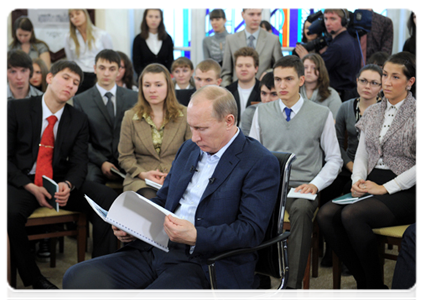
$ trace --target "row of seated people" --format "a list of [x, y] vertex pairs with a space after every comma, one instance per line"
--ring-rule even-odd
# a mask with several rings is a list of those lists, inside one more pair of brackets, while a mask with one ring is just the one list
[[[186, 108], [178, 104], [173, 92], [173, 85], [168, 71], [163, 66], [155, 64], [149, 65], [141, 75], [138, 102], [133, 109], [129, 109], [137, 102], [135, 92], [116, 87], [115, 80], [120, 60], [119, 54], [111, 50], [103, 50], [96, 58], [97, 86], [73, 98], [74, 106], [86, 113], [90, 127], [90, 150], [108, 139], [107, 146], [115, 159], [119, 151], [119, 163], [104, 160], [97, 174], [111, 178], [110, 168], [120, 166], [127, 175], [124, 182], [124, 189], [139, 191], [151, 198], [155, 196], [155, 192], [147, 188], [143, 180], [146, 178], [163, 183], [178, 148], [186, 140], [192, 137], [186, 121], [187, 115]], [[283, 101], [274, 101], [265, 106], [258, 105], [252, 122], [250, 135], [263, 143], [269, 150], [285, 151], [297, 153], [300, 158], [297, 170], [294, 165], [291, 184], [303, 193], [317, 193], [329, 185], [337, 176], [342, 164], [338, 142], [336, 138], [332, 112], [323, 105], [312, 104], [314, 101], [304, 101], [302, 94], [298, 97], [298, 92], [305, 82], [304, 66], [308, 60], [303, 64], [300, 59], [290, 56], [279, 61], [274, 67], [274, 85], [270, 84], [266, 86], [259, 83], [260, 92], [266, 91], [271, 95], [275, 93]], [[310, 211], [312, 216], [318, 202], [303, 201], [301, 198], [289, 200], [287, 209], [290, 213], [292, 226], [297, 230], [290, 239], [290, 248], [299, 255], [290, 255], [292, 277], [287, 287], [298, 288], [304, 273], [305, 264], [310, 242], [308, 231], [311, 227]], [[370, 68], [364, 68], [357, 79], [363, 90], [359, 99], [355, 100], [355, 115], [362, 115], [365, 108], [375, 100], [381, 84], [381, 72], [375, 65]], [[220, 85], [220, 66], [212, 60], [206, 60], [198, 65], [195, 71], [196, 85], [198, 89], [207, 84]], [[294, 123], [281, 124], [277, 117], [259, 119], [260, 109], [267, 109], [266, 115], [277, 112], [273, 106], [278, 102], [288, 119], [297, 120], [295, 131], [290, 131], [294, 134], [286, 144], [271, 136], [274, 128], [289, 130]], [[252, 69], [251, 81], [256, 85], [257, 81], [254, 76], [257, 69], [254, 58], [256, 53], [249, 55], [251, 48], [247, 47], [239, 51], [239, 85], [243, 84], [246, 68]], [[303, 104], [308, 108], [308, 114], [321, 116], [312, 123], [295, 118]], [[296, 145], [295, 138], [298, 132], [305, 132], [304, 145]], [[127, 109], [119, 106], [119, 90], [124, 90], [122, 99], [129, 103]], [[93, 161], [90, 157], [99, 158], [99, 151], [89, 151], [90, 165]], [[116, 91], [111, 97], [105, 96], [101, 100], [101, 94], [108, 91]], [[242, 107], [238, 99], [236, 116], [241, 115]], [[313, 74], [324, 73], [324, 64]], [[176, 145], [166, 146], [168, 136]], [[323, 160], [327, 161], [324, 166], [314, 163]], [[291, 112], [285, 111], [282, 105], [292, 108]], [[152, 167], [147, 167], [146, 156], [151, 162]], [[290, 84], [296, 77], [299, 81], [294, 85]], [[309, 165], [313, 165], [313, 170], [305, 171]], [[305, 113], [302, 118], [313, 119]], [[262, 127], [270, 126], [268, 130], [263, 131]], [[267, 124], [275, 121], [280, 124]], [[116, 131], [116, 126], [123, 129]], [[312, 130], [303, 127], [311, 126]], [[173, 130], [174, 134], [166, 135]], [[318, 148], [323, 151], [313, 151]], [[315, 66], [307, 69], [313, 70]], [[103, 164], [106, 172], [102, 170]]]
[[[344, 9], [325, 9], [324, 13], [325, 33], [333, 39], [326, 48], [318, 50], [306, 48], [301, 45], [296, 46], [294, 53], [302, 58], [309, 52], [315, 52], [321, 54], [328, 70], [331, 86], [340, 94], [343, 101], [350, 98], [349, 92], [355, 90], [355, 74], [359, 71], [361, 60], [367, 63], [372, 54], [381, 51], [388, 55], [392, 54], [393, 34], [393, 25], [390, 19], [371, 11], [372, 27], [362, 38], [367, 41], [361, 45], [363, 58], [360, 54], [360, 47], [357, 41], [347, 33], [347, 29], [350, 24], [350, 12]], [[258, 52], [260, 63], [257, 73], [257, 79], [282, 56], [281, 45], [277, 35], [273, 34], [272, 28], [266, 29], [262, 20], [262, 9], [243, 9], [242, 14], [246, 29], [230, 35], [225, 28], [226, 18], [224, 10], [215, 8], [210, 14], [210, 21], [213, 28], [214, 35], [205, 37], [203, 41], [204, 59], [212, 59], [218, 62], [222, 67], [222, 86], [227, 86], [237, 80], [234, 54], [240, 48], [247, 46], [252, 47]], [[64, 47], [67, 59], [76, 62], [84, 72], [84, 80], [77, 93], [81, 93], [95, 84], [96, 76], [93, 68], [95, 55], [103, 49], [113, 49], [112, 39], [107, 32], [94, 26], [86, 9], [69, 9], [69, 33], [65, 36]], [[165, 29], [162, 9], [145, 9], [140, 28], [141, 33], [136, 36], [133, 42], [132, 57], [136, 79], [141, 74], [143, 69], [150, 63], [160, 63], [171, 71], [174, 60], [172, 39]], [[46, 43], [36, 38], [33, 26], [29, 18], [21, 17], [15, 21], [12, 32], [13, 40], [8, 49], [22, 49], [34, 59], [38, 57], [45, 62], [48, 70], [50, 65], [49, 48]], [[302, 26], [303, 42], [311, 43], [320, 37], [316, 34], [308, 34], [308, 29], [315, 14], [311, 14]], [[127, 70], [127, 79], [124, 83], [127, 87], [135, 86], [131, 70]], [[128, 58], [120, 65], [123, 69], [128, 67]], [[416, 32], [413, 26], [411, 32]]]

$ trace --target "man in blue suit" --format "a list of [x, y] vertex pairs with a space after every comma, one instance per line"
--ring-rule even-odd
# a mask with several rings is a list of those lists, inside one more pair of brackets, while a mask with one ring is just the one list
[[[206, 86], [197, 91], [188, 105], [187, 119], [193, 133], [192, 139], [185, 142], [179, 150], [163, 186], [152, 201], [175, 213], [178, 217], [167, 216], [163, 225], [170, 239], [169, 245], [170, 251], [164, 252], [145, 243], [116, 228], [114, 233], [122, 242], [131, 242], [121, 250], [102, 259], [98, 258], [75, 265], [66, 272], [63, 282], [63, 288], [140, 289], [144, 288], [157, 289], [177, 289], [210, 288], [206, 261], [209, 257], [225, 251], [246, 247], [254, 247], [262, 242], [276, 201], [280, 179], [277, 159], [266, 149], [253, 139], [247, 137], [236, 127], [237, 115], [237, 106], [232, 94], [225, 89], [215, 86]], [[217, 285], [221, 288], [255, 288], [258, 284], [254, 279], [254, 271], [257, 258], [257, 253], [234, 256], [216, 263]]]

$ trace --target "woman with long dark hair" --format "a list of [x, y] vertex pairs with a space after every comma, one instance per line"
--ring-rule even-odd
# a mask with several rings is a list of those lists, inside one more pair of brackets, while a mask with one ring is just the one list
[[145, 180], [148, 179], [159, 184], [163, 183], [178, 150], [184, 141], [191, 138], [191, 132], [187, 122], [187, 109], [177, 101], [170, 74], [164, 66], [159, 64], [149, 64], [143, 71], [140, 77], [138, 103], [130, 110], [126, 111], [122, 122], [120, 140], [118, 148], [119, 152], [119, 164], [126, 172], [126, 177], [123, 184], [124, 191], [130, 190], [135, 191], [148, 198], [153, 198], [156, 194], [155, 190], [147, 186]]
[[12, 34], [13, 39], [11, 43], [8, 47], [8, 51], [15, 49], [22, 50], [29, 55], [32, 59], [41, 58], [49, 70], [51, 65], [51, 60], [48, 45], [43, 41], [36, 38], [33, 25], [31, 21], [28, 17], [19, 17], [14, 23]]
[[320, 209], [317, 218], [319, 227], [327, 242], [353, 275], [359, 289], [376, 289], [385, 288], [380, 264], [377, 238], [371, 229], [384, 227], [411, 224], [416, 221], [416, 102], [415, 95], [416, 73], [415, 56], [408, 52], [400, 52], [389, 57], [383, 68], [382, 83], [384, 94], [382, 101], [369, 107], [356, 125], [360, 132], [359, 143], [354, 161], [351, 193], [353, 197], [360, 197], [368, 193], [373, 196], [352, 204], [340, 205], [330, 201]]
[[338, 93], [334, 89], [329, 86], [330, 80], [325, 64], [321, 56], [315, 53], [310, 53], [305, 56], [302, 59], [304, 66], [305, 81], [304, 84], [300, 89], [300, 93], [304, 99], [307, 99], [327, 107], [331, 110], [334, 119], [336, 119], [337, 112], [342, 103]]
[[133, 66], [138, 76], [139, 77], [143, 70], [148, 64], [155, 63], [159, 63], [165, 66], [170, 73], [172, 62], [174, 61], [173, 50], [173, 43], [172, 39], [165, 29], [162, 10], [158, 9], [145, 9], [141, 26], [141, 33], [136, 36], [133, 43]]

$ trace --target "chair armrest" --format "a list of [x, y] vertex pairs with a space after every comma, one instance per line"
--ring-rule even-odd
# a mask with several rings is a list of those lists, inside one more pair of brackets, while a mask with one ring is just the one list
[[287, 239], [289, 237], [290, 233], [289, 231], [285, 231], [285, 232], [271, 239], [264, 242], [258, 246], [251, 248], [246, 248], [234, 250], [229, 251], [212, 257], [207, 260], [207, 264], [209, 265], [213, 264], [217, 261], [234, 255], [244, 254], [254, 252], [270, 246], [274, 244], [282, 241]]

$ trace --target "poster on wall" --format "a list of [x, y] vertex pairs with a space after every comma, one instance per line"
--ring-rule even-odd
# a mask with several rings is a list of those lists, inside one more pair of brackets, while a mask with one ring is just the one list
[[67, 9], [28, 9], [28, 16], [31, 20], [34, 26], [35, 34], [38, 39], [42, 40], [48, 44], [50, 51], [54, 53], [60, 51], [64, 46], [65, 36], [69, 30], [69, 17]]

